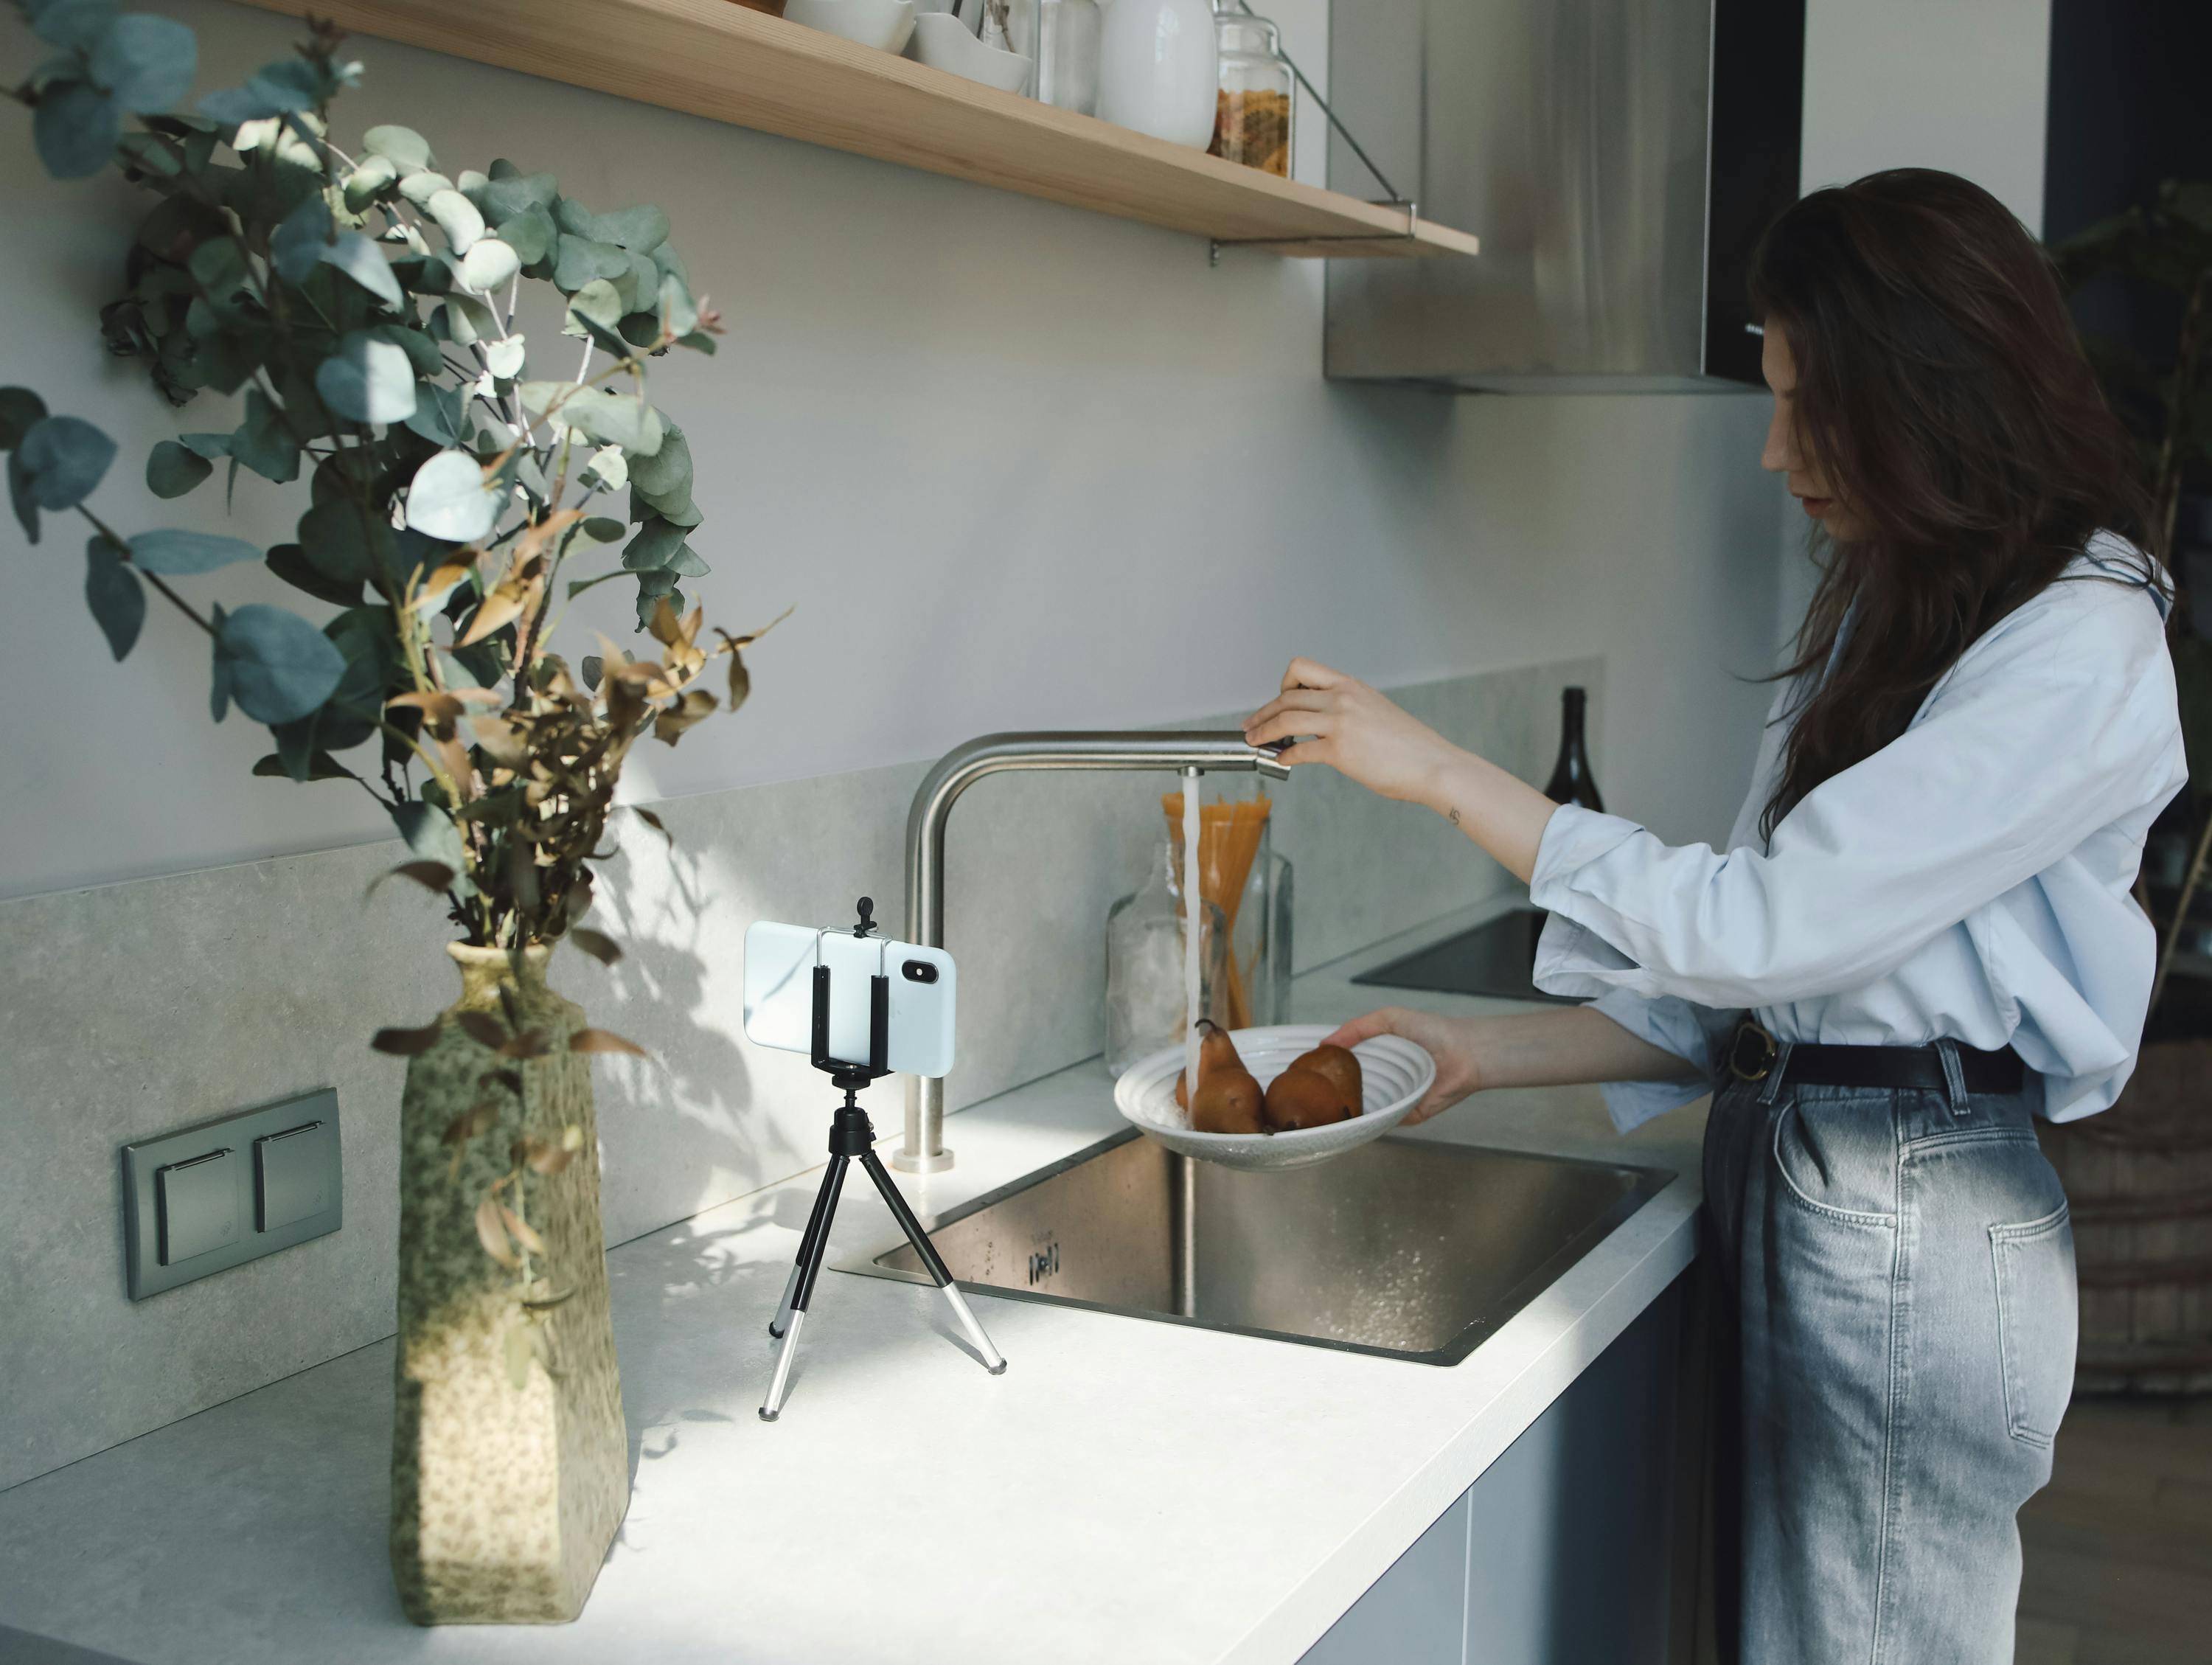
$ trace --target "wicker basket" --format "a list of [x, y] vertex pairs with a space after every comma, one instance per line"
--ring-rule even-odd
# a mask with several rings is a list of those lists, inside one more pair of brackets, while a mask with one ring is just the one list
[[2076, 1392], [2185, 1394], [2212, 1391], [2212, 1040], [2147, 1045], [2129, 1087], [2112, 1110], [2083, 1121], [2040, 1127], [2044, 1149], [2063, 1181], [2070, 1201], [2081, 1295], [2081, 1337]]

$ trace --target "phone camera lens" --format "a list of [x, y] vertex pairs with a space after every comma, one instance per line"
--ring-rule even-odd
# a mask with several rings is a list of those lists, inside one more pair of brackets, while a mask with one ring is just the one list
[[924, 984], [932, 984], [938, 981], [938, 969], [932, 963], [911, 958], [902, 963], [902, 975], [909, 981]]

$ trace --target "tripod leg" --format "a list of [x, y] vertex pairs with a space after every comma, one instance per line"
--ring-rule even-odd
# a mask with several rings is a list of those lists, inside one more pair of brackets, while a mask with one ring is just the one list
[[840, 1170], [842, 1158], [834, 1158], [826, 1171], [801, 1241], [776, 1317], [767, 1327], [772, 1337], [781, 1338], [788, 1327], [803, 1268], [835, 1203], [831, 1176]]
[[795, 1285], [790, 1295], [790, 1309], [770, 1386], [758, 1413], [763, 1421], [775, 1421], [780, 1415], [803, 1323], [826, 1249], [831, 1223], [849, 1158], [841, 1155], [832, 1157], [817, 1204], [821, 1223], [803, 1247], [802, 1258], [794, 1270]]
[[861, 1162], [941, 1292], [945, 1296], [954, 1313], [992, 1375], [1003, 1374], [1007, 1364], [974, 1316], [948, 1268], [872, 1148], [860, 1152]]

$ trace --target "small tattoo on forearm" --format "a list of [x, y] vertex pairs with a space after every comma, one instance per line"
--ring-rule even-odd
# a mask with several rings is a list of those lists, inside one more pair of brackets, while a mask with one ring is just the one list
[[1448, 817], [1451, 824], [1456, 827], [1460, 825], [1462, 822], [1460, 811], [1455, 807], [1449, 807], [1448, 811]]

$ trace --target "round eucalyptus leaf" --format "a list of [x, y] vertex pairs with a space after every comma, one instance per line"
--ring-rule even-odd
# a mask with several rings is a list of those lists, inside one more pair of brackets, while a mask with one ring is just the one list
[[499, 236], [513, 248], [524, 265], [535, 265], [544, 258], [558, 235], [548, 215], [541, 209], [531, 209], [496, 222]]
[[88, 567], [85, 590], [88, 605], [118, 662], [125, 658], [138, 637], [146, 611], [146, 601], [140, 580], [119, 557], [104, 536], [96, 536], [87, 543]]
[[432, 167], [434, 160], [427, 141], [412, 129], [393, 124], [370, 128], [363, 136], [362, 145], [369, 154], [386, 157], [406, 172]]
[[122, 131], [123, 108], [114, 97], [84, 81], [50, 83], [40, 94], [33, 115], [33, 137], [37, 153], [51, 176], [62, 179], [87, 178], [100, 171], [113, 155]]
[[460, 280], [466, 288], [483, 294], [495, 289], [514, 277], [523, 263], [516, 249], [497, 237], [480, 237], [470, 246], [460, 264]]
[[465, 196], [449, 186], [431, 194], [423, 208], [444, 233], [454, 254], [464, 255], [486, 229], [482, 215]]
[[607, 516], [594, 516], [586, 519], [580, 526], [584, 534], [596, 542], [605, 543], [619, 540], [628, 529], [623, 521]]
[[430, 198], [439, 191], [453, 188], [453, 182], [443, 173], [428, 168], [405, 174], [399, 185], [400, 195], [418, 208], [426, 207]]
[[378, 423], [398, 422], [413, 414], [417, 404], [414, 366], [404, 348], [365, 331], [354, 331], [341, 338], [334, 352], [318, 367], [314, 379], [317, 392], [331, 410], [355, 422]]
[[88, 51], [96, 46], [100, 35], [110, 26], [115, 14], [114, 0], [46, 0], [21, 7], [27, 15], [40, 39], [66, 50]]
[[505, 507], [508, 491], [503, 483], [487, 483], [477, 460], [465, 451], [446, 449], [428, 459], [416, 473], [407, 493], [406, 518], [408, 526], [430, 537], [460, 544], [475, 544], [493, 530]]
[[526, 340], [520, 333], [484, 343], [485, 363], [496, 379], [511, 380], [520, 375], [526, 362]]
[[668, 216], [661, 209], [649, 204], [593, 217], [589, 234], [602, 241], [613, 243], [639, 254], [647, 254], [666, 240], [670, 229]]
[[615, 245], [565, 233], [559, 239], [554, 282], [562, 292], [573, 294], [595, 279], [617, 280], [628, 276], [630, 262], [627, 252]]
[[13, 450], [36, 423], [46, 415], [46, 409], [41, 398], [30, 389], [15, 386], [0, 387], [0, 451]]
[[330, 210], [319, 192], [304, 197], [281, 222], [270, 236], [270, 260], [280, 276], [295, 286], [303, 283], [321, 260], [325, 248], [329, 246], [333, 228]]
[[88, 65], [93, 80], [104, 88], [127, 109], [136, 112], [165, 111], [188, 91], [197, 68], [197, 39], [191, 27], [165, 17], [143, 12], [120, 15], [106, 29], [91, 52]]
[[332, 583], [358, 587], [378, 572], [395, 570], [396, 548], [390, 526], [376, 516], [368, 515], [349, 497], [333, 496], [314, 503], [297, 521], [299, 547], [307, 562]]
[[179, 529], [166, 529], [138, 534], [129, 540], [131, 562], [143, 571], [165, 575], [186, 575], [204, 573], [240, 562], [261, 560], [262, 550], [240, 538]]
[[372, 155], [366, 157], [343, 179], [343, 188], [347, 208], [357, 213], [362, 211], [398, 178], [398, 166], [388, 157]]
[[662, 443], [652, 455], [634, 458], [629, 467], [629, 483], [653, 508], [658, 510], [681, 509], [689, 502], [693, 483], [693, 463], [687, 441], [679, 428], [665, 424]]
[[50, 415], [32, 426], [15, 451], [15, 459], [23, 471], [27, 492], [33, 504], [49, 511], [74, 507], [96, 488], [114, 458], [117, 446], [99, 428], [80, 418]]
[[149, 453], [146, 471], [147, 484], [157, 497], [170, 499], [183, 495], [210, 477], [213, 468], [210, 462], [175, 440], [160, 441]]
[[336, 646], [315, 627], [291, 611], [256, 603], [221, 617], [215, 648], [221, 677], [241, 711], [256, 721], [273, 725], [293, 721], [316, 709], [330, 696], [346, 671], [346, 661]]
[[558, 191], [556, 176], [550, 173], [501, 175], [495, 173], [483, 188], [479, 206], [489, 222], [498, 224], [526, 212], [549, 210]]
[[404, 306], [402, 291], [387, 260], [374, 242], [359, 233], [345, 233], [321, 248], [319, 258], [334, 266], [367, 290], [395, 308]]

